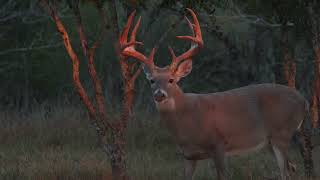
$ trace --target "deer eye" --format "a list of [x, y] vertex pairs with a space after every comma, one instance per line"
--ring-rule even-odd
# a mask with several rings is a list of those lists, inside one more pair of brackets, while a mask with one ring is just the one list
[[174, 79], [168, 79], [170, 80], [167, 82], [172, 83], [174, 82]]
[[152, 78], [150, 81], [151, 84], [154, 84], [155, 82]]

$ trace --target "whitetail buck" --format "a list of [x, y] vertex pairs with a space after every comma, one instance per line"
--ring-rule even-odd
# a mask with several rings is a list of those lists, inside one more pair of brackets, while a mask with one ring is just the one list
[[185, 179], [192, 180], [197, 160], [212, 158], [216, 167], [218, 179], [227, 179], [225, 165], [225, 157], [231, 155], [236, 155], [255, 150], [265, 146], [269, 146], [275, 156], [280, 169], [282, 180], [287, 179], [289, 174], [288, 146], [293, 133], [300, 127], [305, 117], [308, 110], [308, 104], [305, 98], [295, 90], [286, 86], [274, 84], [266, 84], [252, 85], [227, 91], [207, 94], [200, 94], [184, 93], [177, 84], [180, 79], [188, 75], [192, 69], [192, 62], [191, 58], [196, 54], [203, 45], [202, 35], [199, 23], [195, 14], [192, 10], [188, 9], [193, 18], [194, 25], [186, 18], [194, 36], [177, 36], [177, 38], [191, 41], [191, 48], [180, 56], [176, 56], [171, 48], [169, 48], [172, 55], [172, 61], [171, 65], [163, 68], [157, 67], [152, 60], [156, 49], [153, 49], [149, 57], [144, 56], [143, 54], [135, 50], [135, 45], [141, 43], [136, 41], [136, 35], [140, 22], [140, 17], [133, 30], [129, 42], [127, 38], [129, 30], [134, 17], [134, 13], [129, 17], [128, 22], [120, 38], [120, 42], [125, 45], [121, 47], [122, 55], [132, 57], [141, 61], [144, 65], [144, 71], [147, 78], [150, 82], [155, 103], [160, 115], [166, 126], [173, 135], [175, 141], [179, 146], [185, 158]]

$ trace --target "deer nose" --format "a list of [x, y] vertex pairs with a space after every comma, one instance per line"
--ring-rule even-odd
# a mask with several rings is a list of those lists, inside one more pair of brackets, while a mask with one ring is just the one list
[[167, 97], [166, 93], [162, 90], [159, 89], [155, 91], [154, 96], [155, 101], [160, 102], [161, 102]]

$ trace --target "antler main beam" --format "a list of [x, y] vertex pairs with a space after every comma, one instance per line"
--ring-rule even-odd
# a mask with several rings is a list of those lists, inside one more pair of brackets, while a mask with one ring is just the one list
[[187, 8], [187, 9], [190, 13], [193, 19], [194, 25], [185, 15], [185, 19], [186, 19], [191, 30], [192, 30], [193, 36], [177, 36], [176, 38], [180, 39], [187, 40], [191, 41], [191, 48], [187, 51], [181, 55], [177, 57], [171, 47], [169, 47], [169, 50], [172, 56], [172, 62], [170, 66], [171, 71], [175, 71], [179, 63], [187, 59], [191, 59], [192, 57], [198, 53], [199, 49], [201, 49], [203, 46], [203, 42], [201, 30], [199, 22], [196, 15], [191, 9]]
[[137, 11], [133, 11], [129, 17], [126, 25], [121, 34], [119, 39], [120, 45], [121, 54], [128, 57], [132, 57], [138, 60], [149, 67], [151, 69], [155, 68], [154, 67], [154, 55], [156, 50], [157, 49], [153, 48], [148, 58], [146, 56], [139, 52], [135, 49], [135, 45], [143, 45], [143, 43], [138, 41], [136, 41], [136, 37], [137, 31], [139, 27], [141, 21], [141, 17], [140, 16], [133, 30], [132, 31], [130, 38], [130, 41], [128, 41], [128, 37], [130, 28], [135, 15], [135, 12]]

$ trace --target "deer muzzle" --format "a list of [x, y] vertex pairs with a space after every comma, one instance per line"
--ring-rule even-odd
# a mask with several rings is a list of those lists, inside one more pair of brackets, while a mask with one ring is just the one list
[[154, 100], [157, 102], [161, 102], [165, 100], [167, 98], [167, 94], [164, 90], [160, 89], [158, 89], [154, 92], [153, 97], [154, 95]]

